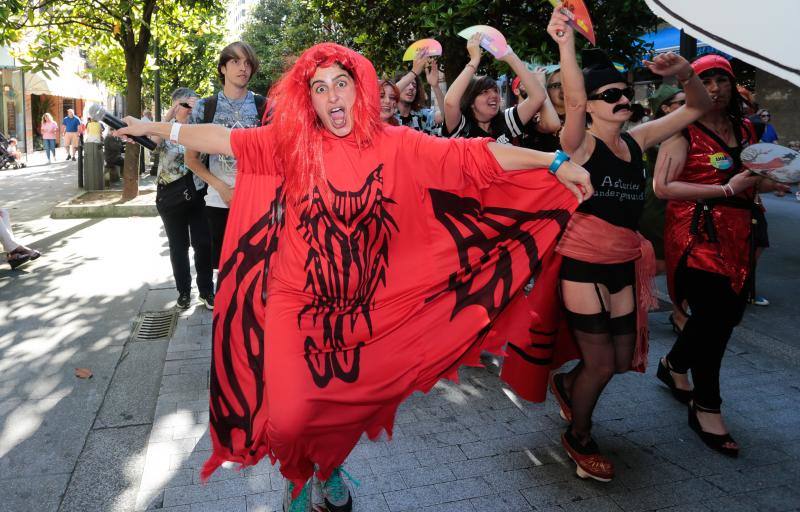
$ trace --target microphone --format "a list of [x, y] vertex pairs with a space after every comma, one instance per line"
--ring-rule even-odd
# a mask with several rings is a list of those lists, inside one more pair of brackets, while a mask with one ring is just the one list
[[[88, 107], [88, 114], [92, 119], [101, 121], [115, 129], [120, 129], [127, 126], [123, 121], [109, 113], [102, 107], [96, 104], [93, 104]], [[155, 142], [148, 138], [143, 136], [126, 136], [130, 139], [144, 147], [150, 150], [155, 150], [157, 146]]]

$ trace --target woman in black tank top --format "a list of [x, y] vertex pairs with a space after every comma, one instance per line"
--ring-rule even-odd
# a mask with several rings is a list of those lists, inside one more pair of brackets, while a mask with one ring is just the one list
[[[619, 228], [636, 231], [644, 203], [645, 176], [642, 152], [696, 121], [710, 106], [710, 100], [686, 59], [670, 53], [662, 55], [645, 64], [653, 73], [664, 76], [676, 76], [686, 91], [686, 105], [663, 118], [638, 126], [624, 134], [621, 127], [630, 117], [634, 92], [601, 49], [583, 51], [583, 71], [578, 67], [574, 44], [574, 34], [566, 16], [555, 8], [547, 31], [559, 45], [562, 86], [565, 96], [566, 120], [560, 137], [563, 150], [590, 172], [595, 195], [580, 205], [577, 211], [590, 217], [576, 217], [573, 222], [583, 220], [594, 226], [598, 218], [608, 224], [607, 232], [620, 234]], [[634, 260], [610, 264], [585, 261], [564, 257], [561, 272], [561, 291], [569, 325], [582, 354], [580, 363], [568, 373], [552, 375], [551, 388], [561, 407], [563, 416], [572, 421], [561, 439], [569, 456], [576, 462], [578, 476], [609, 482], [615, 474], [612, 462], [601, 454], [591, 436], [591, 418], [599, 396], [614, 374], [627, 371], [631, 368], [637, 336], [636, 299], [634, 292]], [[613, 256], [597, 255], [596, 261], [614, 260]], [[591, 118], [591, 128], [586, 129], [587, 118]]]

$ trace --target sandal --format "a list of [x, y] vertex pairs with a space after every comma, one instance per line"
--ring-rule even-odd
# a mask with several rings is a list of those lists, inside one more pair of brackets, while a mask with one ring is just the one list
[[561, 435], [562, 443], [568, 455], [576, 464], [576, 475], [583, 479], [590, 478], [602, 482], [610, 482], [614, 477], [614, 467], [611, 461], [599, 453], [599, 449], [595, 441], [591, 438], [585, 447], [573, 436], [570, 427]]
[[27, 263], [32, 259], [30, 254], [24, 253], [22, 254], [9, 254], [8, 262], [12, 270], [16, 269], [21, 266]]
[[676, 371], [670, 367], [668, 361], [665, 365], [666, 358], [660, 358], [657, 371], [657, 378], [665, 384], [669, 388], [671, 393], [675, 399], [684, 404], [688, 404], [691, 401], [693, 393], [691, 390], [685, 390], [677, 388], [673, 377], [671, 373], [683, 373]]
[[571, 402], [564, 387], [563, 380], [564, 374], [555, 372], [550, 375], [549, 386], [551, 392], [559, 405], [561, 418], [570, 423], [572, 422]]
[[[728, 443], [737, 443], [729, 433], [723, 434], [715, 434], [704, 431], [701, 426], [698, 419], [697, 414], [698, 407], [692, 403], [688, 409], [688, 421], [690, 428], [695, 431], [706, 446], [722, 454], [733, 458], [737, 458], [739, 453], [739, 448], [732, 448], [724, 446]], [[712, 411], [701, 411], [704, 412], [714, 412]]]

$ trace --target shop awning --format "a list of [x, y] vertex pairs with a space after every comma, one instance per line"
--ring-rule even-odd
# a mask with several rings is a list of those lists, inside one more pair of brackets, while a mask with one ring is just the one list
[[727, 0], [723, 2], [706, 2], [695, 0], [646, 0], [648, 7], [658, 16], [677, 29], [683, 29], [686, 33], [754, 66], [792, 82], [800, 86], [800, 55], [794, 43], [800, 11], [800, 2], [796, 0], [775, 0], [756, 5], [750, 0]]
[[38, 95], [48, 95], [69, 98], [82, 99], [101, 103], [105, 101], [105, 96], [97, 86], [89, 81], [71, 73], [61, 73], [58, 75], [52, 75], [49, 78], [42, 73], [36, 72], [35, 73], [25, 72], [25, 89], [26, 93]]

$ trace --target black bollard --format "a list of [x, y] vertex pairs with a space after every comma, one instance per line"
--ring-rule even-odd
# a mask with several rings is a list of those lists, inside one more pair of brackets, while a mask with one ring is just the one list
[[78, 184], [79, 188], [84, 188], [84, 175], [83, 171], [84, 167], [83, 150], [83, 137], [84, 136], [80, 135], [80, 141], [76, 151], [78, 156], [77, 158], [78, 168]]

